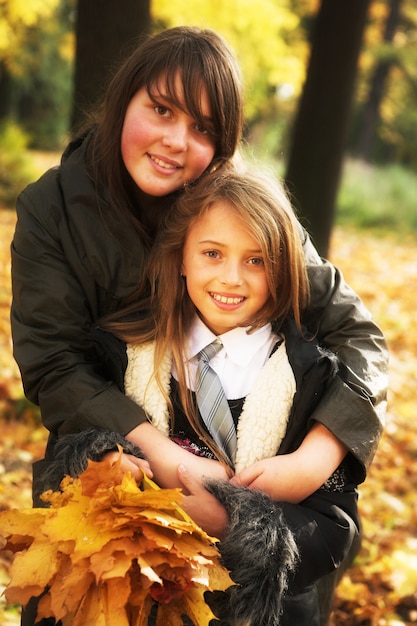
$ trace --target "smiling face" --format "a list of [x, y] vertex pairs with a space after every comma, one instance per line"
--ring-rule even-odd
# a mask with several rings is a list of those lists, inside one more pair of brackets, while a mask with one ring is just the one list
[[188, 230], [183, 253], [182, 272], [185, 278], [189, 296], [205, 324], [218, 336], [238, 326], [247, 326], [249, 321], [265, 304], [270, 297], [262, 250], [244, 222], [227, 202], [217, 202], [192, 223]]
[[[121, 143], [122, 157], [126, 168], [134, 182], [143, 193], [150, 196], [159, 197], [169, 194], [182, 187], [185, 183], [194, 181], [204, 172], [211, 162], [215, 153], [215, 140], [211, 131], [211, 114], [207, 96], [204, 90], [201, 94], [201, 111], [207, 123], [204, 127], [186, 109], [173, 102], [164, 92], [163, 84], [154, 88], [153, 92], [149, 93], [146, 87], [141, 88], [132, 99], [127, 109], [122, 132]], [[184, 101], [181, 81], [179, 75], [176, 80], [176, 93], [179, 103]]]

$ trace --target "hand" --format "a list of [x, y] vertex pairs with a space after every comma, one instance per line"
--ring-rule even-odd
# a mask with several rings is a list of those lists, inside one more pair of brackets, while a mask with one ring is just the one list
[[290, 493], [285, 492], [285, 498], [282, 497], [283, 495], [282, 485], [285, 481], [286, 462], [290, 455], [286, 455], [279, 457], [273, 457], [256, 462], [249, 467], [243, 470], [231, 478], [230, 482], [236, 486], [244, 486], [253, 489], [259, 489], [275, 500], [284, 499], [290, 501]]
[[[148, 461], [141, 459], [129, 454], [123, 453], [121, 459], [121, 466], [120, 464], [121, 475], [129, 471], [138, 484], [142, 479], [144, 473], [149, 478], [154, 477]], [[107, 453], [103, 458], [107, 458], [113, 466], [118, 461], [120, 453], [115, 451]]]
[[347, 453], [347, 449], [327, 428], [320, 424], [315, 424], [308, 433], [298, 449], [291, 453], [277, 456], [259, 461], [242, 471], [231, 479], [232, 484], [261, 490], [273, 499], [296, 503], [303, 500], [319, 488], [331, 475], [339, 465]]
[[179, 465], [178, 470], [178, 477], [185, 490], [189, 495], [185, 496], [182, 501], [181, 506], [202, 529], [211, 536], [221, 540], [229, 522], [228, 516], [225, 509], [214, 496], [207, 491], [199, 480], [192, 476], [187, 467], [183, 465]]

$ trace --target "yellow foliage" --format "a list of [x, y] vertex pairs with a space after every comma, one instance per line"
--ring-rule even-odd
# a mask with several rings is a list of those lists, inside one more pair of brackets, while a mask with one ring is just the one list
[[154, 18], [161, 21], [168, 27], [186, 24], [199, 26], [205, 28], [212, 28], [223, 36], [235, 51], [244, 75], [244, 85], [248, 86], [246, 94], [246, 111], [249, 118], [253, 115], [260, 101], [264, 99], [267, 92], [280, 85], [290, 84], [293, 89], [294, 95], [299, 93], [304, 79], [306, 58], [308, 53], [308, 44], [302, 39], [299, 28], [300, 16], [293, 9], [289, 0], [279, 3], [272, 0], [259, 0], [255, 3], [250, 0], [212, 0], [208, 2], [175, 0], [153, 0], [152, 11]]
[[32, 28], [38, 25], [41, 20], [46, 20], [52, 17], [56, 9], [59, 5], [59, 0], [24, 0], [3, 0], [0, 4], [0, 60], [3, 60], [8, 66], [13, 62], [13, 58], [17, 56], [21, 53], [22, 43], [27, 35], [28, 29]]
[[[409, 287], [417, 281], [417, 267], [415, 261], [415, 238], [375, 237], [372, 232], [335, 229], [332, 240], [332, 261], [343, 270], [347, 281], [361, 296], [384, 331], [390, 350], [390, 386], [386, 429], [366, 481], [360, 487], [359, 503], [363, 525], [363, 537], [362, 549], [354, 566], [347, 573], [337, 591], [334, 623], [349, 626], [368, 624], [373, 626], [385, 624], [390, 626], [414, 623], [417, 615], [416, 536], [417, 509], [415, 496], [417, 483], [417, 445], [415, 419], [415, 392], [417, 381], [417, 332], [415, 323], [416, 291]], [[398, 615], [408, 615], [410, 620], [399, 621]]]
[[5, 593], [8, 602], [26, 605], [30, 598], [48, 590], [39, 603], [38, 617], [61, 619], [64, 626], [146, 626], [153, 603], [158, 602], [157, 625], [182, 625], [181, 614], [187, 614], [201, 626], [207, 626], [213, 615], [203, 596], [205, 590], [225, 590], [232, 582], [227, 571], [220, 564], [215, 539], [207, 535], [180, 507], [181, 491], [177, 489], [162, 490], [145, 477], [139, 487], [129, 473], [120, 478], [120, 458], [117, 464], [91, 462], [79, 479], [64, 478], [60, 493], [46, 492], [42, 497], [51, 507], [0, 512], [0, 524], [5, 549], [16, 554], [10, 570], [11, 581]]
[[398, 594], [403, 595], [410, 595], [414, 594], [417, 587], [417, 556], [416, 552], [417, 544], [417, 539], [413, 538], [409, 538], [407, 542], [408, 544], [405, 549], [397, 549], [391, 556], [391, 560], [390, 565], [392, 570], [391, 581]]
[[32, 0], [28, 3], [27, 0], [5, 0], [6, 9], [10, 22], [15, 24], [21, 22], [27, 26], [32, 26], [37, 23], [40, 19], [48, 17], [59, 4], [59, 0]]

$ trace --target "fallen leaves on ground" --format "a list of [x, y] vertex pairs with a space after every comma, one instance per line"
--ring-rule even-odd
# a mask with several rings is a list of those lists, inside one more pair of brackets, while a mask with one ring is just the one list
[[337, 229], [333, 236], [331, 257], [334, 263], [343, 269], [346, 280], [361, 296], [385, 334], [390, 352], [390, 381], [386, 428], [367, 479], [360, 489], [360, 504], [364, 533], [362, 550], [354, 565], [344, 577], [338, 588], [333, 623], [337, 626], [407, 626], [417, 623], [417, 424], [416, 416], [417, 406], [417, 326], [415, 322], [417, 306], [417, 286], [416, 238], [398, 240], [395, 236], [377, 236], [364, 232]]
[[129, 473], [122, 476], [120, 471], [121, 451], [119, 461], [112, 465], [108, 460], [98, 463], [90, 462], [85, 472], [77, 479], [65, 478], [61, 484], [61, 493], [47, 492], [41, 496], [51, 507], [0, 511], [0, 536], [4, 541], [2, 548], [16, 554], [10, 569], [11, 582], [4, 593], [8, 602], [26, 605], [33, 596], [39, 596], [47, 589], [39, 603], [38, 618], [54, 617], [66, 626], [147, 626], [150, 611], [157, 600], [156, 621], [164, 626], [182, 624], [181, 615], [188, 615], [198, 626], [207, 626], [214, 616], [204, 600], [204, 591], [224, 590], [232, 584], [227, 571], [220, 564], [218, 550], [213, 541], [180, 507], [181, 493], [179, 489], [161, 489], [145, 476], [140, 488]]
[[[394, 235], [377, 236], [369, 232], [359, 232], [347, 229], [335, 229], [332, 241], [331, 260], [342, 269], [348, 283], [359, 293], [386, 335], [391, 354], [389, 403], [386, 429], [366, 482], [360, 487], [360, 507], [364, 529], [363, 547], [356, 561], [339, 585], [332, 619], [335, 626], [410, 626], [417, 623], [417, 422], [416, 418], [417, 360], [417, 327], [415, 320], [417, 305], [417, 283], [416, 240], [412, 238], [399, 241]], [[2, 438], [0, 442], [0, 509], [30, 508], [31, 462], [42, 456], [46, 440], [46, 431], [39, 423], [35, 409], [22, 400], [21, 386], [17, 367], [12, 359], [9, 323], [10, 289], [9, 266], [9, 245], [16, 217], [12, 211], [0, 211], [0, 281], [0, 325], [1, 371], [0, 403]], [[19, 625], [19, 607], [7, 605], [0, 603], [0, 623], [5, 626]], [[10, 558], [0, 558], [0, 587], [9, 581]]]

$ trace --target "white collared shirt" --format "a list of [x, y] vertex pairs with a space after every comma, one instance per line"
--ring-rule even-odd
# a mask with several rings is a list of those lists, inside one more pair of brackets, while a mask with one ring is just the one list
[[[249, 335], [246, 328], [238, 327], [218, 336], [224, 346], [210, 361], [211, 366], [220, 379], [227, 398], [231, 400], [245, 397], [251, 390], [256, 377], [270, 355], [279, 338], [272, 330], [271, 324], [267, 324]], [[197, 314], [185, 343], [184, 354], [184, 360], [189, 369], [190, 379], [187, 383], [190, 389], [195, 390], [195, 380], [198, 362], [198, 353], [215, 339], [216, 335], [206, 326]], [[177, 379], [175, 368], [173, 367], [172, 375]]]

